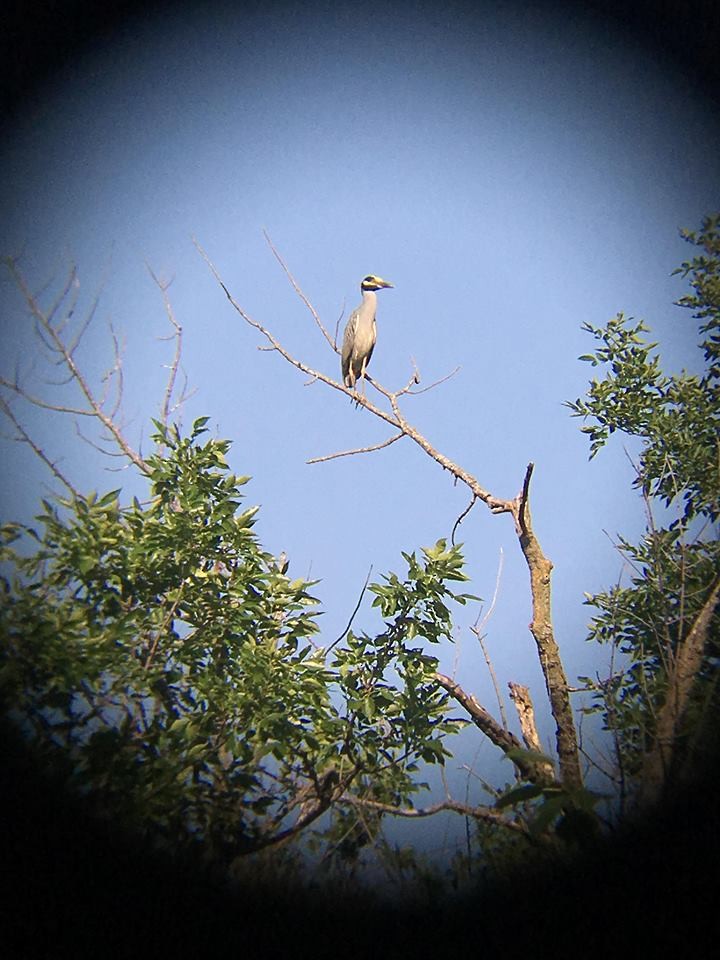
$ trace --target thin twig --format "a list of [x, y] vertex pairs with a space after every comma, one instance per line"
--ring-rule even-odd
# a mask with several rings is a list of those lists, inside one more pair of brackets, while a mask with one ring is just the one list
[[336, 323], [334, 337], [333, 348], [336, 353], [339, 352], [337, 344], [338, 342], [338, 336], [340, 325], [342, 321], [345, 313], [346, 304], [344, 300], [342, 309]]
[[57, 466], [55, 462], [50, 459], [44, 451], [31, 437], [16, 417], [4, 398], [0, 397], [0, 409], [13, 424], [19, 435], [20, 441], [27, 443], [42, 462], [45, 463], [52, 473], [75, 498], [79, 498], [79, 493], [69, 480], [67, 479]]
[[427, 392], [448, 381], [456, 375], [461, 370], [461, 366], [458, 365], [455, 369], [448, 374], [428, 385], [419, 389], [406, 389], [404, 392], [410, 395], [416, 396]]
[[481, 619], [479, 614], [475, 623], [470, 629], [476, 636], [484, 656], [495, 691], [503, 726], [508, 730], [508, 723], [494, 667], [484, 642], [483, 631], [494, 611], [497, 601], [504, 562], [504, 552], [501, 546], [499, 560], [493, 596], [487, 613]]
[[384, 441], [374, 445], [334, 453], [310, 459], [305, 462], [311, 464], [326, 462], [330, 460], [352, 455], [373, 452], [387, 447], [398, 440], [403, 438], [405, 434], [401, 432]]
[[[50, 347], [62, 358], [88, 404], [89, 410], [75, 411], [76, 415], [93, 416], [101, 422], [126, 457], [138, 467], [146, 475], [150, 469], [141, 456], [132, 448], [115, 422], [102, 408], [64, 341], [52, 323], [52, 315], [59, 307], [71, 285], [76, 279], [76, 272], [74, 266], [64, 292], [56, 302], [49, 315], [44, 314], [13, 258], [6, 258], [5, 262], [32, 313], [34, 320], [50, 341]], [[64, 412], [71, 412], [58, 406], [48, 405], [41, 401], [36, 405]], [[16, 387], [19, 393], [34, 403], [37, 398], [30, 399], [30, 395]], [[3, 385], [13, 387], [6, 381], [1, 381]]]
[[79, 416], [83, 416], [94, 417], [94, 412], [90, 410], [50, 403], [35, 395], [30, 393], [17, 382], [8, 380], [8, 379], [0, 375], [0, 385], [12, 391], [34, 406], [55, 412]]
[[358, 612], [369, 583], [372, 570], [372, 565], [371, 565], [357, 602], [355, 607], [345, 628], [336, 640], [329, 646], [325, 652], [328, 653], [344, 639], [348, 632]]
[[164, 282], [160, 280], [146, 261], [146, 267], [151, 277], [161, 293], [167, 318], [173, 329], [168, 338], [175, 340], [175, 353], [169, 367], [168, 378], [161, 408], [161, 423], [167, 427], [171, 410], [174, 411], [178, 406], [171, 407], [182, 353], [182, 338], [183, 330], [181, 325], [177, 320], [170, 300], [167, 291], [172, 281]]
[[475, 493], [473, 493], [471, 500], [469, 504], [456, 520], [453, 526], [451, 534], [451, 544], [455, 546], [455, 534], [458, 528], [464, 519], [469, 513], [478, 499]]
[[274, 245], [266, 230], [263, 231], [264, 236], [273, 254], [283, 269], [295, 291], [308, 309], [313, 317], [314, 320], [332, 349], [337, 353], [337, 337], [333, 340], [328, 333], [314, 308], [300, 287]]
[[478, 631], [476, 634], [478, 642], [486, 662], [491, 679], [494, 688], [503, 725], [506, 730], [508, 729], [508, 722], [502, 698], [500, 694], [500, 690], [493, 664], [486, 647], [482, 634]]

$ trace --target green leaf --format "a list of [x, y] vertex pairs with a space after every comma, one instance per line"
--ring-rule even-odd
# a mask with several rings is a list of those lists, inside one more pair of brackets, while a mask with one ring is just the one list
[[552, 757], [538, 751], [522, 748], [511, 748], [505, 751], [505, 756], [513, 761], [518, 760], [530, 763], [548, 763], [554, 766], [554, 762]]
[[495, 803], [496, 808], [501, 809], [534, 799], [543, 794], [543, 787], [536, 784], [525, 784], [512, 789], [498, 798]]

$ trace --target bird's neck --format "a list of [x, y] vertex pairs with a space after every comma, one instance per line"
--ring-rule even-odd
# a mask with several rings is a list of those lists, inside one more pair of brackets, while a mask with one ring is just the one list
[[369, 290], [362, 290], [363, 302], [370, 303], [374, 305], [377, 301], [377, 295], [375, 291]]

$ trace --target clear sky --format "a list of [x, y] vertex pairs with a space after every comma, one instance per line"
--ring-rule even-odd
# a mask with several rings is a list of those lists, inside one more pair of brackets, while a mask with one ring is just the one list
[[[630, 489], [632, 470], [620, 442], [588, 464], [588, 445], [561, 402], [583, 394], [591, 370], [575, 358], [592, 347], [580, 323], [601, 324], [620, 310], [649, 320], [671, 369], [697, 365], [693, 323], [673, 302], [685, 289], [671, 271], [690, 253], [677, 228], [695, 226], [720, 203], [719, 116], [675, 69], [604, 21], [560, 8], [508, 2], [479, 4], [472, 15], [461, 5], [294, 4], [266, 6], [205, 4], [136, 19], [81, 58], [76, 58], [39, 93], [2, 146], [0, 252], [23, 253], [22, 267], [37, 287], [77, 262], [84, 306], [104, 281], [100, 309], [83, 360], [97, 374], [109, 363], [108, 320], [126, 337], [126, 429], [137, 443], [158, 409], [168, 355], [162, 301], [143, 263], [173, 282], [169, 294], [185, 332], [184, 369], [196, 393], [184, 410], [184, 422], [208, 414], [218, 435], [233, 439], [232, 467], [253, 476], [247, 498], [262, 505], [256, 530], [269, 550], [289, 553], [292, 574], [320, 578], [324, 635], [332, 641], [346, 623], [368, 572], [402, 571], [401, 552], [447, 537], [470, 497], [407, 439], [378, 453], [308, 467], [307, 458], [382, 441], [388, 429], [318, 382], [310, 386], [275, 354], [257, 352], [258, 336], [235, 315], [190, 241], [196, 235], [241, 304], [309, 365], [335, 376], [339, 366], [264, 242], [264, 227], [328, 327], [357, 303], [361, 277], [377, 272], [396, 286], [379, 294], [378, 341], [370, 372], [389, 388], [405, 384], [416, 361], [425, 385], [461, 366], [451, 381], [404, 404], [407, 416], [439, 448], [499, 497], [516, 495], [529, 459], [536, 463], [532, 503], [536, 529], [554, 566], [556, 631], [570, 677], [603, 669], [604, 655], [587, 647], [585, 594], [610, 586], [622, 569], [610, 538], [618, 532], [637, 537], [644, 524], [642, 503]], [[551, 728], [531, 635], [527, 575], [508, 516], [494, 517], [478, 504], [461, 527], [475, 591], [490, 605], [501, 551], [505, 561], [487, 641], [502, 688], [510, 679], [531, 685], [543, 736], [550, 744]], [[92, 449], [77, 443], [72, 425], [29, 415], [38, 437], [83, 487], [142, 489], [128, 474], [108, 474]], [[30, 517], [47, 478], [26, 448], [3, 440], [2, 517]], [[32, 371], [31, 325], [8, 281], [1, 284], [3, 371]], [[442, 652], [443, 664], [496, 713], [489, 676], [463, 612], [455, 648]], [[463, 762], [474, 762], [479, 739], [466, 733]], [[376, 621], [367, 608], [355, 623], [370, 630]], [[495, 754], [487, 744], [479, 753], [478, 769]]]

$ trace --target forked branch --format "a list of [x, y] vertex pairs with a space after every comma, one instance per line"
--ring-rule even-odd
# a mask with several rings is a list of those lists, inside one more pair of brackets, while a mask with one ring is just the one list
[[[54, 387], [74, 385], [81, 398], [79, 402], [68, 403], [47, 399], [36, 389], [30, 389], [17, 370], [12, 378], [0, 375], [0, 387], [33, 407], [74, 417], [76, 431], [82, 440], [106, 456], [119, 457], [132, 463], [145, 474], [150, 469], [143, 457], [129, 442], [120, 419], [123, 397], [123, 351], [120, 337], [111, 324], [112, 361], [96, 389], [83, 371], [77, 356], [82, 340], [96, 316], [100, 294], [96, 294], [84, 318], [78, 323], [75, 316], [78, 302], [79, 283], [76, 268], [72, 266], [58, 294], [47, 309], [43, 309], [39, 295], [33, 292], [18, 265], [17, 258], [3, 258], [4, 262], [24, 300], [34, 322], [35, 333], [49, 355], [51, 364], [64, 370], [63, 378], [44, 381]], [[161, 422], [167, 426], [171, 415], [188, 397], [185, 384], [177, 397], [182, 349], [182, 328], [175, 316], [167, 291], [169, 284], [160, 280], [148, 265], [148, 271], [161, 292], [171, 332], [167, 339], [174, 341], [174, 349], [160, 411]], [[29, 445], [65, 488], [75, 494], [73, 484], [59, 469], [57, 464], [33, 438], [22, 419], [3, 397], [0, 410], [13, 425], [16, 437]], [[100, 424], [99, 437], [93, 438], [81, 432], [77, 422], [81, 418], [87, 418]]]
[[[3, 377], [0, 382], [5, 388], [10, 389], [32, 405], [57, 412], [96, 418], [125, 457], [144, 473], [148, 472], [148, 465], [136, 450], [131, 446], [114, 417], [119, 405], [119, 399], [115, 400], [111, 414], [105, 411], [103, 398], [97, 396], [78, 365], [75, 354], [80, 340], [95, 312], [96, 304], [91, 308], [89, 317], [72, 340], [68, 342], [64, 339], [63, 334], [75, 310], [76, 300], [72, 299], [66, 308], [64, 317], [59, 322], [56, 318], [71, 290], [77, 291], [77, 280], [75, 267], [71, 268], [67, 282], [48, 312], [43, 311], [37, 298], [28, 285], [14, 258], [5, 258], [5, 263], [33, 316], [38, 336], [59, 364], [63, 365], [68, 373], [68, 379], [75, 383], [86, 404], [84, 407], [69, 407], [60, 404], [50, 403], [31, 393], [16, 379], [12, 382]], [[116, 342], [114, 370], [118, 369], [120, 343]], [[107, 376], [112, 378], [112, 370]]]

